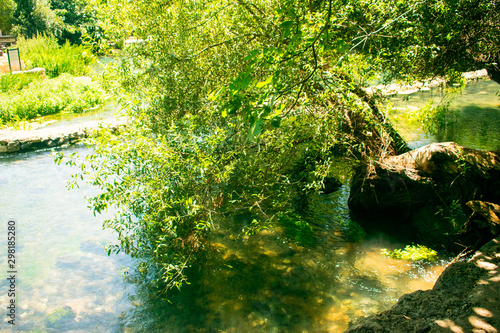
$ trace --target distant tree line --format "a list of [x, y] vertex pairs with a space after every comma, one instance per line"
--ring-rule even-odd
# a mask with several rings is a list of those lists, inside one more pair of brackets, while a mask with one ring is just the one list
[[72, 44], [80, 44], [85, 40], [89, 41], [98, 38], [98, 28], [96, 22], [95, 13], [87, 0], [0, 0], [0, 29], [3, 34], [11, 34], [28, 38], [41, 34], [50, 35], [56, 37], [61, 45], [68, 40]]

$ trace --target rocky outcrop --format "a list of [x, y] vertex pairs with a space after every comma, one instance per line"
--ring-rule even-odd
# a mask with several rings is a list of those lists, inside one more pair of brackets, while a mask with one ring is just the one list
[[427, 332], [431, 333], [438, 332], [486, 332], [491, 333], [500, 331], [500, 272], [498, 266], [500, 262], [500, 237], [492, 240], [487, 244], [469, 260], [451, 264], [441, 275], [432, 290], [416, 292], [402, 296], [392, 309], [360, 320], [351, 327], [346, 333], [376, 333]]
[[460, 146], [454, 142], [447, 143], [434, 143], [401, 155], [388, 157], [362, 166], [357, 169], [351, 183], [349, 206], [352, 212], [367, 213], [372, 217], [377, 214], [384, 216], [391, 216], [394, 223], [408, 227], [424, 238], [428, 238], [430, 243], [446, 234], [450, 235], [459, 232], [472, 212], [465, 204], [473, 199], [494, 203], [500, 203], [500, 153], [472, 149]]

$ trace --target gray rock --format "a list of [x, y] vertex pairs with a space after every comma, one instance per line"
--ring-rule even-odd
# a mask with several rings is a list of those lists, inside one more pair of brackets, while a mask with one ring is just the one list
[[7, 146], [7, 151], [8, 153], [17, 152], [21, 149], [21, 146], [19, 142], [17, 141], [13, 141], [15, 142], [9, 142]]

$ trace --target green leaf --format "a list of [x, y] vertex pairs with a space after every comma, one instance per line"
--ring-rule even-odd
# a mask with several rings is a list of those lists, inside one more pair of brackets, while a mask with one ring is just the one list
[[259, 135], [261, 132], [261, 127], [263, 123], [263, 120], [261, 119], [257, 119], [256, 121], [252, 123], [247, 139], [249, 141], [253, 140], [254, 137]]
[[281, 118], [280, 117], [276, 117], [271, 120], [271, 125], [276, 128], [280, 127], [281, 122]]
[[246, 60], [252, 60], [257, 57], [257, 55], [261, 54], [259, 49], [255, 49], [255, 50], [250, 51], [248, 55], [243, 59]]
[[272, 82], [272, 81], [274, 77], [274, 75], [272, 75], [268, 77], [265, 81], [260, 82], [259, 81], [256, 85], [257, 88], [261, 88], [267, 85]]
[[286, 21], [285, 21], [280, 24], [279, 27], [283, 29], [289, 29], [294, 25], [294, 21], [290, 20]]

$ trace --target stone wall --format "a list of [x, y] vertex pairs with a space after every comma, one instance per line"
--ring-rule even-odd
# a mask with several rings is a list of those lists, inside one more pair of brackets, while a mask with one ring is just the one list
[[107, 121], [93, 121], [80, 124], [75, 124], [37, 130], [24, 131], [4, 130], [0, 131], [0, 154], [7, 154], [51, 148], [73, 144], [84, 138], [88, 137], [93, 131], [99, 128], [107, 128], [112, 131], [117, 131], [120, 127], [125, 125], [125, 121], [115, 120], [109, 120]]

